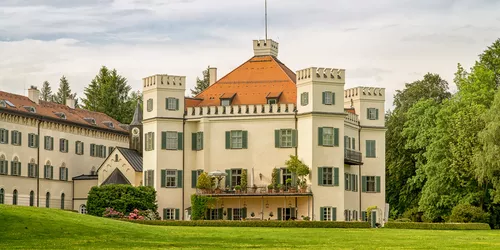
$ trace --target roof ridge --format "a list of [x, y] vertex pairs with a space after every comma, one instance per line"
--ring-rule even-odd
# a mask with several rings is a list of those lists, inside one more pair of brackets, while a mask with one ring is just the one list
[[296, 84], [296, 79], [292, 79], [288, 74], [283, 68], [284, 67], [294, 74], [295, 74], [291, 69], [278, 59], [276, 57], [272, 56], [270, 57], [272, 57], [274, 62], [277, 63], [280, 68], [283, 72], [284, 73], [285, 73], [290, 80]]

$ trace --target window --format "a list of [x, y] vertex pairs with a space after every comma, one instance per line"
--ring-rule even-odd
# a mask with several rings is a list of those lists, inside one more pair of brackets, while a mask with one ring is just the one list
[[54, 141], [53, 137], [49, 136], [44, 136], [44, 149], [47, 150], [53, 150], [53, 141]]
[[177, 150], [178, 146], [178, 134], [177, 132], [173, 132], [169, 131], [167, 132], [166, 133], [166, 149], [173, 150]]
[[154, 187], [154, 170], [147, 170], [145, 174], [144, 186], [149, 186]]
[[30, 191], [29, 206], [34, 206], [34, 191]]
[[351, 145], [353, 150], [355, 150], [356, 149], [355, 144], [355, 138], [351, 138]]
[[318, 170], [318, 185], [323, 186], [339, 186], [339, 168], [329, 167], [319, 167]]
[[96, 155], [96, 145], [94, 144], [90, 144], [90, 156], [95, 157]]
[[366, 158], [375, 158], [376, 156], [376, 141], [374, 140], [366, 140]]
[[203, 174], [203, 170], [192, 170], [192, 188], [196, 188], [198, 178], [201, 174], [202, 172]]
[[229, 99], [222, 99], [221, 102], [221, 106], [230, 106], [231, 104], [231, 100]]
[[5, 192], [3, 188], [0, 188], [0, 204], [4, 204], [5, 194]]
[[60, 209], [65, 209], [65, 195], [63, 192], [61, 195], [61, 200]]
[[182, 171], [180, 170], [167, 170], [163, 169], [165, 170], [161, 170], [161, 187], [174, 188], [181, 188], [182, 186]]
[[289, 129], [277, 129], [279, 130], [275, 130], [275, 147], [278, 148], [286, 148], [297, 147], [297, 130]]
[[149, 132], [145, 134], [145, 149], [146, 151], [150, 151], [154, 150], [154, 132]]
[[167, 98], [166, 101], [166, 109], [169, 110], [179, 110], [179, 99], [175, 98]]
[[50, 192], [47, 192], [46, 195], [46, 202], [45, 200], [46, 203], [45, 204], [46, 208], [50, 208]]
[[320, 207], [320, 220], [323, 221], [336, 221], [336, 208], [334, 207]]
[[231, 187], [234, 187], [238, 185], [241, 185], [241, 179], [242, 169], [231, 169]]
[[59, 180], [63, 181], [67, 181], [68, 179], [68, 168], [66, 167], [65, 166], [64, 162], [62, 167], [60, 167], [59, 172]]
[[0, 100], [0, 107], [5, 108], [7, 107], [5, 106], [7, 106], [5, 101], [4, 100]]
[[33, 158], [28, 165], [28, 177], [33, 178], [37, 177], [38, 173], [38, 166], [39, 165], [35, 164], [35, 162]]
[[203, 150], [203, 132], [197, 132], [197, 133], [192, 134], [197, 137], [195, 139], [194, 141], [196, 142], [196, 150]]
[[271, 98], [267, 100], [267, 104], [277, 104], [278, 102], [278, 100], [274, 98]]
[[308, 104], [308, 92], [303, 92], [301, 95], [301, 106], [307, 106]]
[[222, 220], [223, 216], [222, 211], [222, 209], [208, 209], [209, 220]]
[[20, 146], [22, 143], [22, 133], [18, 131], [11, 131], [11, 144], [13, 145]]
[[292, 177], [292, 173], [289, 169], [285, 168], [281, 169], [282, 171], [281, 170], [282, 175], [281, 178], [282, 176], [281, 182], [282, 184], [286, 184], [286, 180], [289, 179], [293, 180], [296, 179]]
[[241, 220], [242, 218], [241, 213], [241, 209], [237, 208], [233, 208], [232, 211], [233, 209], [232, 214], [232, 220]]
[[111, 154], [115, 147], [111, 146], [109, 146], [108, 149], [109, 153], [108, 151], [108, 156]]
[[61, 138], [60, 141], [60, 152], [67, 153], [68, 151], [68, 140], [63, 138]]
[[47, 179], [53, 179], [53, 166], [50, 165], [50, 162], [46, 162], [48, 163], [44, 166], [44, 178]]
[[338, 128], [328, 127], [319, 127], [318, 130], [318, 145], [321, 146], [339, 146], [339, 130]]
[[0, 144], [8, 144], [8, 137], [9, 133], [8, 133], [9, 131], [5, 129], [0, 129]]
[[167, 208], [165, 209], [164, 210], [164, 218], [162, 219], [167, 220], [175, 220], [175, 209]]
[[368, 108], [367, 111], [367, 119], [370, 120], [378, 120], [379, 118], [378, 112], [379, 113], [378, 109], [374, 108]]
[[237, 130], [235, 131], [226, 131], [226, 149], [246, 149], [248, 145], [248, 132], [246, 131]]
[[381, 181], [381, 177], [379, 176], [363, 176], [362, 179], [362, 185], [363, 183], [362, 190], [364, 192], [375, 192], [379, 193], [380, 191]]
[[84, 143], [80, 141], [76, 141], [75, 144], [75, 153], [78, 155], [83, 155], [84, 153]]
[[147, 102], [147, 112], [151, 112], [153, 109], [153, 99], [148, 99]]
[[32, 148], [36, 148], [38, 145], [38, 136], [35, 134], [32, 133], [28, 134], [28, 147]]
[[13, 192], [13, 203], [11, 204], [16, 205], [18, 204], [18, 192], [19, 191], [15, 190]]
[[0, 158], [0, 175], [8, 175], [8, 161], [6, 160], [4, 155], [1, 155]]
[[335, 103], [335, 93], [328, 91], [326, 91], [322, 93], [322, 103], [326, 105], [334, 105]]
[[16, 156], [13, 161], [11, 163], [11, 175], [16, 176], [20, 176], [21, 174], [21, 164]]
[[83, 205], [80, 205], [79, 209], [79, 213], [82, 214], [87, 214], [86, 206], [82, 204]]
[[347, 191], [351, 190], [351, 175], [347, 173], [344, 174], [345, 178], [345, 190]]

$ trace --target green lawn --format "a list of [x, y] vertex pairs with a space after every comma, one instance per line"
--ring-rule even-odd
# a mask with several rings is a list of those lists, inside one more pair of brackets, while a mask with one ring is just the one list
[[485, 231], [438, 231], [383, 229], [324, 229], [292, 228], [219, 228], [197, 227], [168, 227], [150, 226], [118, 221], [52, 209], [11, 206], [0, 205], [0, 249], [59, 249], [63, 248], [92, 249], [120, 248], [124, 249], [183, 248], [208, 249], [242, 249], [246, 248], [283, 249], [299, 248], [306, 249], [455, 249], [459, 248], [468, 249], [500, 249], [500, 231], [491, 230]]

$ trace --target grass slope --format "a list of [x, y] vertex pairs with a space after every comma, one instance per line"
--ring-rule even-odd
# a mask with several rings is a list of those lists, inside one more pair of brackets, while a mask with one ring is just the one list
[[308, 249], [453, 249], [459, 248], [474, 249], [500, 249], [500, 231], [491, 230], [487, 231], [438, 231], [416, 230], [382, 229], [350, 229], [282, 228], [248, 228], [170, 227], [150, 226], [112, 220], [53, 209], [0, 205], [0, 249], [60, 249], [64, 248], [85, 249], [103, 249], [120, 248], [125, 249], [182, 248], [209, 249], [239, 249], [248, 248], [281, 249], [297, 248]]

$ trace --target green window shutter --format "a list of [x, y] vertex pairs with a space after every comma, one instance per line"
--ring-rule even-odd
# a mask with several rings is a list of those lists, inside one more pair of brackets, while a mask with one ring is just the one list
[[275, 131], [275, 148], [279, 148], [281, 147], [280, 142], [280, 131], [281, 130], [277, 129]]
[[37, 164], [32, 165], [35, 167], [35, 175], [36, 173], [35, 177], [38, 177], [39, 175], [39, 169], [37, 168], [39, 168]]
[[243, 149], [247, 149], [248, 147], [248, 131], [242, 131], [242, 147]]
[[171, 98], [166, 98], [165, 101], [165, 107], [168, 111], [169, 110], [168, 107], [169, 99]]
[[32, 134], [28, 134], [28, 143], [29, 147], [32, 147], [33, 143], [33, 138]]
[[49, 166], [45, 165], [44, 166], [44, 178], [48, 178], [47, 173], [47, 167]]
[[298, 131], [296, 130], [292, 130], [292, 147], [297, 147], [298, 145]]
[[321, 185], [319, 186], [323, 185], [323, 169], [322, 167], [318, 167], [318, 185]]
[[318, 127], [318, 144], [319, 146], [323, 146], [323, 129], [322, 127]]
[[53, 166], [50, 166], [50, 179], [53, 179]]
[[203, 150], [204, 140], [204, 133], [202, 132], [200, 132], [198, 136], [202, 137], [201, 138], [200, 140], [201, 142], [201, 146], [200, 144], [201, 147], [197, 150]]
[[376, 176], [376, 192], [379, 193], [381, 192], [381, 178], [380, 176]]
[[227, 218], [228, 220], [232, 220], [233, 219], [232, 214], [232, 208], [227, 208]]
[[362, 212], [362, 217], [361, 215], [362, 219], [361, 217], [362, 221], [366, 221], [367, 220], [366, 215], [366, 211], [362, 211], [361, 214]]
[[[106, 153], [107, 149], [104, 145], [103, 147], [103, 153], [102, 157], [105, 158], [107, 157], [107, 151]], [[67, 151], [67, 146], [66, 148], [66, 153]], [[64, 144], [67, 145], [67, 144], [68, 143]]]
[[339, 146], [339, 128], [334, 128], [334, 146]]
[[230, 187], [231, 189], [231, 171], [230, 169], [226, 169], [225, 172], [226, 172], [225, 181], [225, 185], [226, 187]]
[[370, 119], [370, 108], [367, 108], [367, 113], [366, 111], [367, 115], [367, 119]]
[[183, 150], [183, 140], [184, 142], [183, 134], [184, 133], [180, 132], [178, 134], [178, 150]]
[[367, 180], [366, 176], [362, 176], [362, 192], [367, 192], [367, 186], [366, 184]]
[[350, 174], [351, 180], [351, 189], [349, 190], [354, 191], [355, 191], [356, 188], [355, 183], [356, 177], [353, 173], [351, 176]]
[[192, 150], [194, 151], [198, 150], [197, 147], [197, 133], [192, 133]]
[[349, 137], [348, 136], [344, 136], [344, 148], [346, 149], [350, 148], [348, 146], [349, 141]]
[[305, 105], [308, 105], [308, 92], [304, 93], [305, 95]]
[[167, 209], [165, 207], [163, 210], [163, 220], [166, 220]]
[[[28, 163], [28, 177], [32, 177], [32, 174], [30, 173], [33, 173], [33, 168], [32, 164]], [[2, 172], [0, 169], [0, 174]]]
[[355, 150], [356, 149], [355, 142], [355, 138], [352, 138], [352, 149]]
[[337, 219], [337, 209], [336, 207], [332, 207], [332, 221], [336, 221]]
[[78, 148], [77, 148], [79, 141], [75, 141], [75, 154], [78, 154]]
[[370, 157], [371, 148], [370, 150], [371, 144], [369, 140], [366, 140], [365, 147], [366, 145], [366, 150], [365, 155], [366, 157]]
[[230, 149], [231, 147], [230, 138], [231, 140], [230, 136], [231, 138], [231, 133], [230, 131], [226, 131], [225, 134], [225, 141], [226, 149]]
[[63, 173], [62, 172], [63, 170], [60, 166], [59, 171], [59, 179], [62, 180], [63, 180]]
[[217, 218], [218, 220], [222, 220], [223, 218], [223, 208], [219, 208], [217, 212]]
[[197, 180], [197, 174], [198, 172], [199, 171], [195, 170], [190, 171], [192, 172], [192, 188], [196, 188]]
[[339, 168], [334, 168], [334, 186], [339, 186]]
[[81, 142], [81, 153], [83, 156], [84, 152], [84, 142]]
[[376, 120], [380, 119], [379, 118], [379, 109], [375, 109], [376, 116]]
[[348, 182], [349, 178], [348, 180], [349, 177], [347, 173], [344, 173], [345, 186], [345, 190], [348, 190]]
[[180, 220], [180, 209], [175, 209], [175, 220]]
[[95, 144], [90, 144], [90, 156], [94, 156], [95, 154]]
[[176, 102], [176, 110], [179, 110], [180, 109], [179, 104], [179, 99], [176, 98], [175, 100]]
[[182, 188], [183, 182], [183, 174], [182, 170], [178, 170], [177, 173], [177, 186], [178, 188]]
[[65, 175], [64, 177], [66, 182], [68, 179], [68, 168], [66, 168]]
[[277, 208], [277, 220], [282, 220], [282, 208]]
[[246, 220], [247, 216], [247, 208], [243, 208], [241, 209], [242, 213], [242, 218], [245, 218]]
[[326, 99], [326, 96], [327, 92], [322, 92], [322, 104], [327, 104], [325, 103]]
[[296, 173], [292, 173], [291, 177], [292, 183], [291, 185], [293, 186], [297, 186], [297, 177]]
[[359, 182], [358, 177], [360, 176], [356, 175], [355, 176], [355, 190], [357, 193], [358, 189]]
[[336, 93], [332, 92], [332, 105], [335, 105], [335, 94]]
[[372, 143], [371, 149], [372, 151], [372, 155], [371, 153], [372, 157], [376, 157], [376, 141], [373, 140]]
[[325, 208], [324, 207], [320, 207], [320, 221], [324, 221], [325, 220], [324, 216], [324, 212]]
[[162, 169], [161, 172], [161, 187], [165, 187], [166, 185], [166, 170]]
[[167, 132], [163, 131], [162, 133], [161, 131], [161, 149], [166, 149], [167, 141]]

